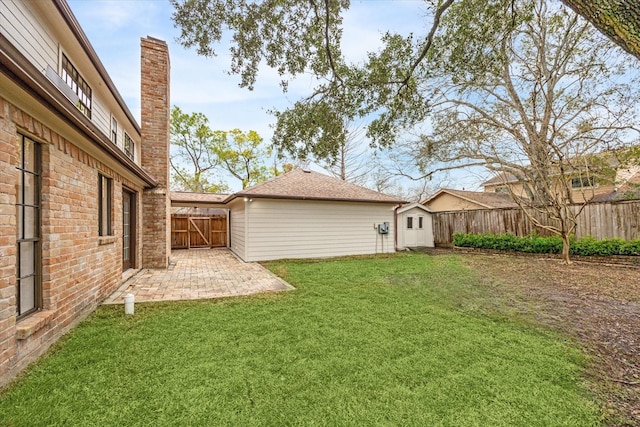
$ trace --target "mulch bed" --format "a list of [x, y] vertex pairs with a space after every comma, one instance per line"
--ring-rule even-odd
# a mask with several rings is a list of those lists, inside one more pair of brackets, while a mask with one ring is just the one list
[[518, 255], [503, 252], [450, 249], [429, 249], [428, 254], [459, 253], [465, 256], [465, 261], [485, 278], [495, 286], [497, 280], [500, 284], [499, 289], [504, 290], [503, 300], [514, 309], [544, 325], [563, 332], [577, 339], [591, 359], [588, 374], [588, 380], [597, 396], [607, 407], [607, 424], [618, 426], [640, 426], [640, 260], [635, 257], [596, 258], [586, 257], [574, 257], [574, 262], [568, 266], [554, 256]]

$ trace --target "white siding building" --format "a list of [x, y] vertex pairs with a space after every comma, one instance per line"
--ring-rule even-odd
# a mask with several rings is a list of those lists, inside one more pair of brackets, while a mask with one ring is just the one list
[[414, 203], [403, 207], [397, 210], [397, 249], [424, 247], [434, 247], [433, 221], [431, 211], [426, 207], [418, 203]]
[[[312, 171], [295, 169], [271, 180], [229, 196], [222, 200], [210, 200], [206, 206], [210, 208], [220, 208], [228, 210], [229, 237], [228, 248], [246, 262], [291, 258], [312, 258], [395, 252], [395, 209], [404, 202], [400, 199]], [[188, 197], [183, 194], [172, 193], [172, 206], [199, 206], [196, 195]]]
[[230, 249], [245, 261], [258, 261], [291, 258], [311, 258], [395, 252], [394, 210], [403, 200], [312, 171], [295, 169], [276, 178], [231, 196], [227, 202], [230, 213]]
[[241, 198], [233, 200], [229, 205], [230, 235], [230, 242], [229, 246], [231, 250], [243, 260], [248, 261], [246, 247], [247, 218], [244, 200]]
[[[394, 231], [393, 227], [394, 205], [381, 203], [311, 200], [291, 200], [260, 198], [243, 199], [233, 204], [231, 211], [232, 230], [237, 230], [231, 236], [231, 248], [235, 253], [246, 261], [257, 261], [290, 258], [312, 258], [394, 252]], [[378, 224], [389, 223], [388, 233], [382, 234], [378, 232]]]

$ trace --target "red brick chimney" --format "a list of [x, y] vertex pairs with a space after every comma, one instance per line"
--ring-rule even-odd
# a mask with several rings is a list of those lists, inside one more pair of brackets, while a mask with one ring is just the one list
[[157, 188], [145, 190], [142, 203], [143, 246], [142, 251], [142, 266], [146, 268], [167, 268], [170, 251], [170, 196], [169, 192], [170, 102], [170, 68], [168, 48], [166, 42], [151, 37], [141, 38], [141, 166], [158, 180]]

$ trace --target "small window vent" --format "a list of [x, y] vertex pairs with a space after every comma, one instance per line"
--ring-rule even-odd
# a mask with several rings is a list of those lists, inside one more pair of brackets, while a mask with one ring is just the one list
[[78, 96], [55, 71], [48, 64], [45, 74], [48, 79], [66, 96], [74, 106], [79, 106], [80, 100]]

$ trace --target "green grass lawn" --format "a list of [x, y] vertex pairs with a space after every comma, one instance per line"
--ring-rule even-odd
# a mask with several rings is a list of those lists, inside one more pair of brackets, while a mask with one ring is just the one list
[[21, 379], [0, 395], [0, 425], [18, 426], [55, 425], [66, 426], [181, 425], [278, 426], [282, 425], [327, 426], [589, 426], [601, 424], [601, 410], [589, 397], [581, 375], [585, 361], [581, 353], [559, 335], [512, 318], [506, 312], [488, 311], [481, 302], [493, 298], [478, 287], [475, 273], [464, 267], [456, 256], [428, 256], [417, 254], [401, 254], [394, 256], [345, 259], [316, 262], [275, 261], [268, 267], [298, 288], [295, 292], [211, 301], [137, 305], [134, 317], [126, 317], [121, 306], [104, 306], [57, 344], [52, 352], [31, 367]]

